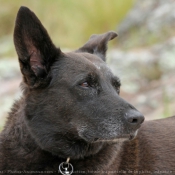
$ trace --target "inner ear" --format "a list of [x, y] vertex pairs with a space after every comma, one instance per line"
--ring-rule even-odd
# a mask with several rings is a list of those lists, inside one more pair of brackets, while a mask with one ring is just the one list
[[37, 77], [44, 78], [46, 75], [47, 74], [47, 70], [43, 62], [42, 56], [40, 52], [35, 50], [34, 49], [31, 53], [30, 58], [30, 64], [31, 68]]
[[105, 61], [106, 59], [106, 54], [108, 41], [109, 41], [115, 38], [116, 36], [117, 38], [117, 34], [113, 31], [109, 31], [109, 32], [102, 34], [95, 34], [91, 36], [89, 40], [84, 44], [86, 45], [84, 45], [75, 52], [89, 52], [87, 53], [95, 54], [101, 58], [101, 59]]

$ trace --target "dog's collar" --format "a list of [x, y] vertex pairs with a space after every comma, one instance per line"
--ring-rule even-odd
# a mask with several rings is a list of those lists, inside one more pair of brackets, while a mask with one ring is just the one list
[[62, 162], [59, 166], [59, 172], [63, 175], [71, 175], [73, 172], [73, 167], [71, 163], [69, 163], [70, 159], [70, 157], [68, 157], [66, 161], [67, 162]]

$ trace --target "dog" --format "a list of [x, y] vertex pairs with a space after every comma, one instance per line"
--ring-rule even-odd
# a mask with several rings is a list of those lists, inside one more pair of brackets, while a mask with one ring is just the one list
[[116, 33], [112, 31], [103, 34], [93, 35], [90, 38], [84, 45], [75, 51], [64, 53], [53, 44], [46, 30], [34, 13], [26, 7], [21, 7], [18, 12], [15, 25], [14, 34], [14, 43], [19, 60], [20, 67], [23, 78], [21, 86], [23, 92], [21, 98], [14, 103], [4, 128], [0, 135], [0, 173], [5, 174], [9, 173], [14, 174], [76, 174], [150, 174], [175, 174], [175, 116], [170, 118], [152, 121], [144, 121], [144, 116], [134, 107], [119, 96], [121, 83], [119, 78], [113, 74], [105, 62], [108, 41], [117, 37]]

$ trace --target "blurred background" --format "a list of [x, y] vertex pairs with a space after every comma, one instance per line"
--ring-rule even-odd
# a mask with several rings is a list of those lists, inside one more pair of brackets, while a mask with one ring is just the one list
[[13, 32], [16, 15], [19, 7], [23, 5], [29, 7], [39, 18], [48, 31], [54, 43], [64, 51], [75, 49], [80, 47], [87, 41], [91, 34], [103, 33], [112, 30], [116, 31], [119, 35], [116, 40], [110, 42], [107, 57], [107, 61], [113, 72], [121, 78], [122, 83], [121, 96], [132, 104], [145, 115], [147, 120], [167, 117], [175, 114], [175, 24], [175, 0], [121, 0], [112, 0], [108, 1], [104, 0], [39, 0], [17, 0], [13, 1], [9, 0], [0, 0], [0, 90], [0, 130], [2, 129], [14, 100], [20, 98], [20, 90], [19, 86], [21, 79], [17, 57], [13, 43]]

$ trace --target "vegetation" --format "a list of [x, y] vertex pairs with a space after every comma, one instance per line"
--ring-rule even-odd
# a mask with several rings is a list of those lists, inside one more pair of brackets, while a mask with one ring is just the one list
[[101, 33], [105, 32], [109, 30], [116, 30], [117, 26], [124, 17], [128, 10], [133, 6], [134, 0], [108, 0], [110, 1], [102, 0], [45, 0], [17, 0], [13, 1], [9, 0], [0, 0], [1, 4], [0, 11], [0, 49], [0, 58], [6, 56], [10, 56], [15, 54], [12, 40], [12, 36], [16, 14], [20, 6], [26, 6], [36, 13], [39, 18], [42, 22], [50, 34], [53, 40], [56, 45], [62, 48], [67, 48], [72, 49], [76, 48], [80, 46], [85, 42], [86, 42], [90, 35], [96, 33]]

